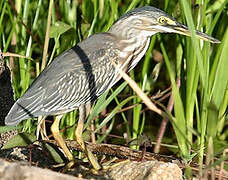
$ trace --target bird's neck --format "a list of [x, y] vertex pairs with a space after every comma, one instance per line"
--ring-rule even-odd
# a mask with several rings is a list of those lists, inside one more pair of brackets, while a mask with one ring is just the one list
[[142, 58], [146, 52], [148, 48], [150, 40], [150, 36], [145, 36], [144, 34], [140, 34], [132, 34], [127, 37], [123, 37], [122, 35], [121, 39], [118, 44], [119, 54], [120, 62], [123, 70], [128, 71], [129, 71], [134, 68], [137, 64]]

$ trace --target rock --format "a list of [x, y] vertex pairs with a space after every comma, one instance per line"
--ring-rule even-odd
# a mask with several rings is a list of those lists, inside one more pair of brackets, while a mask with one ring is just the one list
[[14, 103], [15, 102], [13, 96], [13, 91], [11, 81], [11, 74], [10, 70], [6, 65], [3, 59], [0, 58], [0, 125], [2, 126], [4, 125], [4, 121], [5, 117]]
[[18, 134], [18, 131], [16, 130], [12, 130], [7, 132], [1, 133], [0, 134], [0, 149], [14, 136]]
[[3, 180], [12, 180], [10, 179], [17, 180], [60, 180], [84, 180], [81, 178], [79, 178], [68, 175], [63, 174], [52, 171], [47, 169], [43, 169], [35, 167], [24, 166], [19, 163], [11, 163], [6, 161], [2, 159], [0, 159], [0, 179]]
[[159, 161], [151, 161], [141, 162], [133, 161], [129, 161], [125, 163], [121, 163], [117, 166], [113, 168], [112, 169], [108, 174], [108, 175], [110, 179], [119, 180], [133, 179], [136, 180], [182, 180], [182, 172], [180, 168], [176, 164], [172, 163], [167, 163]]
[[[0, 49], [0, 126], [4, 126], [5, 125], [4, 121], [5, 117], [14, 103], [15, 102], [13, 96], [14, 95], [12, 87], [11, 78], [11, 74], [10, 70], [6, 65], [3, 59], [2, 53]], [[16, 134], [17, 134], [17, 130], [12, 130], [14, 131], [11, 131], [3, 133], [0, 134], [0, 148], [13, 136]]]

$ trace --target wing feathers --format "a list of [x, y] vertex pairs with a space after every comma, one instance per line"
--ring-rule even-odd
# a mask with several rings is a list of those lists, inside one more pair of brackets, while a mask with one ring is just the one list
[[[111, 44], [114, 37], [107, 33], [102, 33], [90, 37], [71, 49], [66, 51], [56, 58], [53, 61], [39, 76], [25, 93], [14, 105], [6, 117], [5, 120], [6, 125], [15, 125], [25, 119], [40, 116], [53, 115], [65, 113], [77, 108], [81, 104], [96, 99], [96, 97], [102, 94], [109, 86], [112, 81], [113, 68], [110, 69], [110, 62], [109, 53], [106, 49], [109, 49], [108, 42]], [[103, 70], [98, 68], [103, 67]]]

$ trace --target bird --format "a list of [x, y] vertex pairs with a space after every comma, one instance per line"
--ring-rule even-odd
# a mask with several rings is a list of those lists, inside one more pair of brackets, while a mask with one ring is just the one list
[[[25, 93], [15, 103], [5, 118], [5, 124], [9, 126], [14, 126], [26, 119], [41, 116], [57, 115], [51, 127], [51, 130], [55, 139], [63, 150], [70, 162], [74, 159], [59, 132], [59, 125], [62, 115], [78, 108], [79, 110], [79, 118], [77, 127], [75, 131], [76, 140], [85, 152], [94, 169], [100, 169], [101, 167], [92, 153], [85, 145], [82, 136], [84, 122], [89, 112], [90, 106], [94, 101], [121, 79], [118, 69], [128, 72], [133, 69], [142, 58], [146, 52], [150, 43], [150, 37], [157, 33], [174, 33], [188, 36], [192, 36], [187, 26], [180, 23], [168, 14], [161, 10], [151, 6], [146, 6], [134, 9], [121, 16], [110, 28], [107, 32], [98, 33], [90, 36], [70, 49], [65, 51], [54, 59], [40, 74], [34, 81]], [[197, 37], [203, 40], [213, 43], [220, 43], [220, 41], [206, 34], [199, 31], [195, 31]]]

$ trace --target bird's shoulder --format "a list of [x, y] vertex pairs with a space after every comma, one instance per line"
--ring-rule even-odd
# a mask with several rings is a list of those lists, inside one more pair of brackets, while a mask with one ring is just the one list
[[98, 66], [109, 61], [109, 56], [115, 56], [110, 52], [110, 48], [113, 48], [116, 37], [109, 33], [99, 33], [91, 36], [76, 45], [70, 49], [65, 51], [54, 59], [43, 71], [33, 83], [30, 87], [29, 91], [43, 87], [47, 86], [47, 84], [55, 84], [63, 78], [68, 76], [72, 76], [77, 79], [81, 76], [87, 76], [86, 68], [90, 71], [94, 69]]
[[66, 70], [68, 67], [68, 70], [73, 69], [77, 69], [81, 68], [81, 67], [89, 64], [89, 65], [93, 66], [94, 63], [99, 63], [99, 61], [103, 61], [105, 57], [114, 56], [113, 53], [112, 49], [116, 49], [115, 44], [116, 39], [117, 37], [116, 36], [109, 33], [99, 33], [91, 36], [76, 45], [70, 49], [64, 52], [60, 55], [54, 59], [50, 66], [47, 69], [47, 70], [59, 68], [62, 68], [62, 65]]
[[105, 49], [116, 46], [115, 45], [115, 43], [117, 39], [117, 37], [113, 34], [106, 32], [102, 32], [104, 33], [98, 33], [90, 36], [86, 39], [79, 43], [78, 42], [78, 46], [85, 50], [86, 53], [94, 52], [94, 51], [105, 48]]

